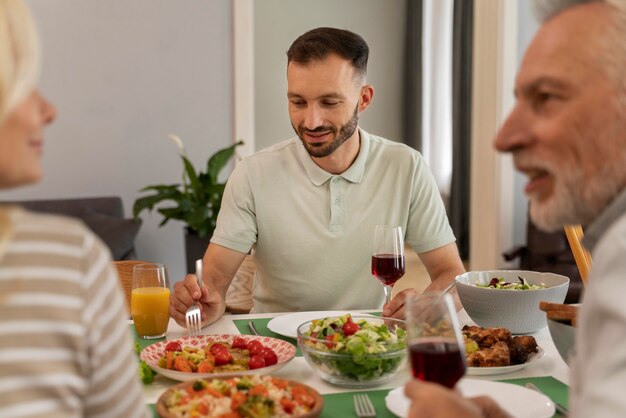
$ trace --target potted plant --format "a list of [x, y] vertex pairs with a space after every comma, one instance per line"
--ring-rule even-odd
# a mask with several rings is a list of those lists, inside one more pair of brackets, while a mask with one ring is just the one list
[[164, 205], [155, 209], [164, 217], [159, 226], [163, 226], [171, 219], [179, 220], [185, 223], [185, 242], [187, 265], [187, 272], [194, 272], [194, 261], [203, 256], [215, 228], [225, 186], [225, 182], [219, 182], [219, 174], [233, 156], [236, 147], [243, 144], [242, 140], [230, 146], [219, 150], [210, 157], [207, 163], [205, 171], [197, 171], [187, 157], [182, 141], [176, 135], [170, 135], [170, 139], [178, 145], [184, 168], [181, 183], [169, 185], [151, 185], [143, 188], [139, 191], [153, 193], [137, 198], [133, 206], [133, 213], [136, 220], [143, 210], [152, 211], [159, 203], [169, 201], [173, 205]]

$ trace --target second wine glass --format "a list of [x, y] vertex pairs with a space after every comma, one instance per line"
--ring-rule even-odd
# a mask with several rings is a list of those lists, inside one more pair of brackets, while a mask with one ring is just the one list
[[372, 274], [383, 284], [385, 295], [385, 304], [390, 302], [393, 285], [404, 275], [405, 271], [404, 242], [401, 226], [376, 225], [375, 229], [374, 238], [374, 247], [371, 266]]
[[412, 369], [414, 377], [421, 380], [435, 382], [453, 388], [466, 371], [465, 349], [453, 300], [450, 295], [436, 292], [420, 294], [408, 299], [406, 319], [407, 323], [407, 335]]

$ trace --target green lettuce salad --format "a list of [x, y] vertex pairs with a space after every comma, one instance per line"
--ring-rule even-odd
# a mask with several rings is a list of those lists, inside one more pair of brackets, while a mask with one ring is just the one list
[[349, 315], [312, 321], [309, 330], [302, 335], [309, 338], [304, 339], [305, 345], [315, 349], [319, 354], [313, 354], [309, 349], [309, 354], [314, 362], [325, 368], [327, 372], [333, 372], [351, 380], [362, 381], [373, 380], [396, 370], [403, 358], [406, 350], [406, 332], [403, 328], [389, 329], [383, 321], [374, 317], [370, 320], [360, 319], [356, 321]]

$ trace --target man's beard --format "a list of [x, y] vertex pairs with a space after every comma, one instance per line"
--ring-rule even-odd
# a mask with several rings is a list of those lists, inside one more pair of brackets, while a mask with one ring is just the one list
[[[557, 166], [551, 170], [555, 180], [553, 195], [544, 201], [540, 201], [530, 195], [530, 217], [539, 228], [546, 231], [556, 231], [567, 225], [587, 225], [595, 219], [617, 194], [623, 189], [625, 180], [626, 154], [622, 153], [619, 158], [615, 158], [605, 162], [600, 171], [588, 177], [579, 167]], [[603, 138], [599, 140], [607, 140]]]
[[[357, 128], [358, 122], [358, 103], [352, 116], [348, 122], [341, 126], [339, 130], [332, 126], [321, 126], [311, 130], [305, 129], [301, 125], [297, 128], [292, 125], [293, 129], [301, 140], [303, 144], [310, 156], [318, 158], [322, 158], [330, 155], [337, 149], [347, 140], [353, 135]], [[312, 133], [325, 132], [328, 131], [334, 135], [334, 139], [329, 144], [308, 144], [304, 139], [304, 133]]]

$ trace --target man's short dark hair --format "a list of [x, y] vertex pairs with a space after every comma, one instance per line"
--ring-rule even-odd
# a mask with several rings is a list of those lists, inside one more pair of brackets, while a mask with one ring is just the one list
[[361, 76], [365, 76], [367, 69], [367, 64], [369, 53], [369, 47], [363, 38], [359, 35], [350, 31], [328, 27], [320, 27], [309, 31], [303, 34], [294, 41], [287, 52], [288, 59], [288, 63], [293, 62], [304, 64], [314, 60], [324, 60], [329, 54], [334, 53], [343, 58], [351, 61], [356, 73]]

